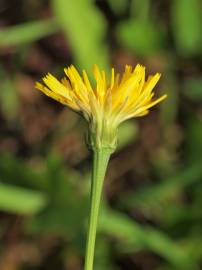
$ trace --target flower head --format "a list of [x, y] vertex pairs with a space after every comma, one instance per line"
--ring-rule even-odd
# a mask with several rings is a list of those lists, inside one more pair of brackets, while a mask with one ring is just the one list
[[149, 113], [149, 109], [167, 97], [164, 95], [159, 98], [155, 99], [153, 90], [155, 86], [160, 78], [160, 74], [158, 73], [145, 79], [145, 67], [138, 64], [134, 69], [130, 66], [126, 65], [122, 78], [112, 67], [110, 81], [107, 80], [105, 71], [102, 71], [94, 64], [93, 72], [95, 84], [91, 83], [85, 70], [81, 76], [73, 65], [65, 69], [64, 69], [66, 76], [60, 81], [50, 74], [43, 78], [44, 85], [37, 82], [35, 87], [47, 95], [76, 111], [81, 113], [89, 123], [90, 131], [90, 140], [92, 147], [100, 148], [101, 147], [109, 147], [114, 148], [116, 144], [116, 133], [119, 124], [130, 118], [143, 116]]

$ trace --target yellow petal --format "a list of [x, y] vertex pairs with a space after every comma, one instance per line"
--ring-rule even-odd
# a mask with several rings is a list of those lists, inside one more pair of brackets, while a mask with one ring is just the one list
[[39, 90], [41, 91], [46, 95], [61, 103], [70, 107], [74, 110], [78, 111], [79, 109], [74, 102], [69, 99], [68, 99], [63, 96], [52, 91], [38, 82], [36, 82], [35, 87]]
[[87, 89], [88, 89], [88, 91], [92, 93], [93, 91], [92, 87], [87, 74], [85, 70], [83, 70], [83, 79]]
[[47, 76], [43, 78], [44, 83], [48, 86], [49, 90], [50, 89], [57, 94], [58, 94], [65, 97], [65, 98], [69, 98], [69, 89], [66, 87], [53, 76], [54, 75], [48, 74]]
[[110, 88], [112, 89], [114, 85], [115, 77], [115, 71], [113, 67], [111, 70], [111, 79]]

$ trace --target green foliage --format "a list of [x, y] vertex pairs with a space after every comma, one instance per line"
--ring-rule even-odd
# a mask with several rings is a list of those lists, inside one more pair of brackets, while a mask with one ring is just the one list
[[192, 184], [201, 180], [202, 174], [201, 168], [199, 164], [195, 164], [186, 167], [179, 172], [165, 180], [155, 185], [145, 187], [140, 190], [130, 192], [124, 195], [121, 199], [121, 203], [123, 206], [132, 207], [142, 208], [145, 213], [149, 213], [149, 215], [159, 215], [157, 214], [163, 215], [164, 218], [168, 214], [164, 212], [168, 205], [172, 203], [176, 203], [175, 199], [182, 193], [184, 189], [188, 187]]
[[117, 37], [121, 44], [122, 45], [133, 52], [143, 56], [151, 55], [155, 53], [160, 50], [163, 44], [163, 35], [160, 27], [159, 26], [150, 15], [150, 4], [151, 4], [149, 0], [144, 0], [142, 1], [132, 1], [131, 16], [128, 20], [121, 22], [118, 26], [116, 31]]
[[15, 87], [13, 80], [10, 79], [4, 71], [2, 67], [0, 65], [0, 76], [3, 77], [4, 77], [4, 81], [2, 82], [0, 94], [0, 99], [2, 107], [2, 112], [7, 119], [10, 120], [14, 119], [16, 116], [18, 112], [19, 106], [19, 102]]
[[49, 181], [45, 175], [44, 176], [43, 171], [38, 170], [36, 171], [35, 169], [28, 165], [22, 160], [8, 153], [1, 153], [0, 158], [0, 178], [3, 183], [14, 184], [15, 184], [21, 187], [34, 189], [35, 190], [42, 190], [40, 191], [47, 190], [47, 189], [49, 185]]
[[[176, 120], [179, 108], [179, 95], [178, 88], [177, 79], [174, 73], [170, 71], [174, 66], [176, 64], [171, 61], [168, 61], [168, 65], [162, 79], [163, 83], [162, 87], [162, 91], [167, 93], [168, 97], [165, 101], [164, 103], [160, 104], [161, 108], [161, 117], [162, 123], [164, 126], [171, 127], [173, 126]], [[172, 110], [170, 109], [172, 106]]]
[[[82, 244], [83, 242], [84, 224], [87, 211], [87, 197], [79, 191], [78, 186], [81, 181], [81, 175], [71, 170], [64, 169], [60, 159], [54, 155], [51, 154], [44, 167], [34, 172], [28, 167], [17, 161], [10, 156], [6, 155], [2, 157], [0, 173], [4, 180], [11, 181], [14, 173], [21, 177], [21, 186], [27, 178], [27, 186], [33, 186], [33, 181], [44, 178], [48, 180], [46, 189], [44, 189], [44, 183], [40, 188], [44, 194], [26, 189], [3, 184], [0, 185], [0, 192], [1, 194], [0, 205], [1, 210], [22, 214], [34, 214], [40, 210], [41, 213], [32, 220], [27, 223], [26, 227], [28, 232], [36, 234], [46, 232], [58, 234], [70, 240], [73, 246], [77, 247], [81, 254], [83, 248]], [[147, 249], [161, 256], [171, 264], [176, 269], [198, 269], [192, 257], [187, 256], [190, 251], [173, 242], [167, 235], [160, 231], [147, 226], [141, 226], [136, 222], [125, 215], [109, 208], [105, 205], [101, 214], [100, 221], [99, 230], [105, 234], [113, 236], [117, 239], [117, 252], [120, 253], [130, 252]], [[150, 211], [155, 211], [154, 215], [157, 215], [160, 204], [162, 210], [165, 205], [166, 210], [161, 211], [161, 215], [168, 216], [172, 207], [169, 202], [172, 199], [177, 196], [182, 189], [198, 180], [202, 173], [199, 165], [185, 170], [184, 172], [155, 186], [149, 187], [134, 194], [132, 193], [122, 198], [124, 205], [136, 207], [145, 211], [145, 207], [149, 207]], [[184, 216], [179, 211], [185, 211], [178, 206], [178, 223]], [[176, 211], [176, 206], [172, 211]]]
[[41, 193], [31, 190], [23, 188], [15, 187], [14, 185], [10, 185], [0, 184], [0, 210], [7, 212], [14, 213], [22, 215], [23, 214], [27, 214], [31, 215], [35, 214], [45, 207], [47, 203], [47, 200], [45, 195]]
[[109, 209], [106, 209], [100, 219], [100, 229], [109, 234], [117, 238], [120, 242], [118, 246], [122, 252], [126, 252], [143, 249], [148, 249], [154, 252], [163, 257], [176, 269], [198, 269], [191, 257], [187, 257], [186, 253], [181, 247], [176, 244], [168, 237], [158, 230], [145, 226], [146, 227], [141, 226], [123, 214], [113, 211]]
[[172, 21], [173, 33], [177, 47], [178, 53], [186, 56], [195, 55], [201, 51], [201, 14], [202, 16], [201, 9], [201, 5], [200, 1], [196, 0], [174, 0], [172, 7]]
[[58, 25], [57, 27], [55, 20], [36, 20], [38, 21], [24, 23], [16, 26], [10, 27], [0, 30], [0, 46], [4, 46], [19, 45], [26, 43], [30, 43], [42, 38], [45, 36], [55, 33], [58, 29]]
[[97, 8], [93, 5], [91, 1], [85, 0], [72, 1], [60, 0], [53, 0], [53, 8], [57, 19], [62, 28], [66, 34], [67, 40], [70, 44], [77, 65], [90, 71], [92, 70], [92, 65], [96, 63], [103, 68], [108, 69], [109, 65], [108, 53], [108, 49], [104, 41], [106, 30], [106, 23], [102, 15]]
[[[159, 32], [157, 27], [149, 22], [143, 22], [133, 19], [130, 20], [122, 23], [117, 29], [117, 34], [121, 44], [133, 52], [142, 55], [146, 56], [155, 53], [160, 49], [161, 43], [161, 36]], [[145, 40], [145, 33], [147, 33], [147, 37]]]
[[[28, 230], [33, 233], [39, 233], [50, 232], [59, 234], [70, 239], [75, 238], [75, 244], [76, 246], [78, 236], [82, 236], [87, 207], [87, 204], [85, 200], [79, 190], [75, 185], [75, 184], [79, 182], [80, 178], [81, 177], [79, 173], [66, 169], [62, 166], [60, 158], [54, 155], [50, 155], [47, 161], [46, 166], [44, 171], [45, 175], [49, 181], [49, 187], [47, 191], [47, 195], [49, 196], [49, 204], [47, 208], [42, 211], [38, 218], [33, 220], [29, 225]], [[79, 238], [79, 245], [83, 244]]]

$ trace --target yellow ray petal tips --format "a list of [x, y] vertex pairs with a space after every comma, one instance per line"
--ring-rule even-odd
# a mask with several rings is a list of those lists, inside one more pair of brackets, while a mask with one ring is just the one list
[[149, 113], [149, 109], [166, 98], [167, 94], [155, 99], [153, 90], [160, 78], [160, 74], [158, 73], [145, 79], [145, 67], [138, 64], [134, 69], [132, 66], [127, 65], [121, 78], [119, 74], [115, 74], [114, 68], [112, 68], [109, 82], [107, 81], [105, 71], [99, 69], [95, 64], [93, 68], [94, 84], [91, 83], [85, 70], [84, 69], [81, 76], [73, 65], [65, 69], [66, 76], [60, 81], [50, 74], [43, 78], [43, 84], [37, 82], [35, 87], [54, 99], [76, 111], [81, 113], [89, 123], [90, 134], [90, 140], [91, 146], [96, 148], [105, 147], [115, 148], [116, 142], [116, 133], [118, 125], [129, 118], [144, 116]]

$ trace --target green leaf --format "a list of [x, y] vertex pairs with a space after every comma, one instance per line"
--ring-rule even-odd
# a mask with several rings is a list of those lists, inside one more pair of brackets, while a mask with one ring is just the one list
[[43, 232], [55, 233], [69, 239], [75, 238], [79, 237], [79, 245], [81, 245], [81, 241], [80, 237], [83, 231], [83, 226], [87, 213], [87, 200], [84, 200], [80, 190], [78, 190], [82, 187], [77, 188], [76, 185], [84, 176], [68, 167], [64, 167], [61, 157], [54, 152], [50, 152], [47, 160], [44, 173], [44, 177], [48, 179], [49, 183], [49, 188], [47, 191], [49, 198], [49, 203], [47, 208], [41, 213], [28, 224], [27, 228], [29, 232], [36, 233], [45, 233]]
[[94, 5], [93, 1], [85, 0], [70, 1], [62, 0], [53, 0], [53, 9], [59, 24], [60, 24], [66, 34], [67, 40], [70, 44], [77, 65], [88, 70], [88, 71], [92, 69], [92, 65], [96, 63], [103, 68], [107, 69], [109, 65], [108, 50], [105, 42], [104, 41], [106, 33], [106, 23], [102, 15], [99, 11]]
[[19, 105], [19, 100], [18, 98], [16, 89], [15, 84], [13, 80], [9, 79], [7, 75], [0, 66], [0, 77], [4, 78], [3, 82], [2, 80], [0, 95], [0, 99], [2, 110], [3, 113], [5, 118], [7, 118], [7, 120], [11, 120], [15, 118], [17, 116]]
[[201, 4], [199, 0], [174, 0], [172, 7], [172, 24], [175, 41], [177, 47], [178, 53], [186, 56], [193, 55], [197, 54], [201, 48], [201, 22], [202, 24], [201, 15], [202, 15], [201, 10]]
[[[146, 55], [150, 55], [156, 52], [161, 48], [162, 44], [162, 36], [157, 26], [155, 25], [150, 21], [141, 21], [133, 19], [128, 20], [118, 25], [116, 32], [119, 41], [120, 41], [121, 45], [127, 48], [133, 52], [144, 56]], [[146, 37], [145, 36], [145, 32], [146, 34], [147, 32]]]
[[41, 20], [26, 23], [14, 26], [7, 27], [5, 28], [0, 30], [0, 46], [4, 46], [19, 45], [26, 43], [34, 42], [35, 41], [46, 36], [55, 33], [58, 29], [58, 27], [54, 20], [50, 19], [48, 20]]
[[41, 169], [42, 168], [33, 168], [25, 162], [19, 158], [18, 158], [10, 153], [1, 153], [0, 158], [0, 181], [1, 181], [6, 184], [9, 184], [14, 185], [12, 184], [18, 185], [25, 188], [37, 190], [41, 190], [46, 192], [49, 187], [49, 180], [46, 175]]
[[159, 208], [163, 207], [163, 203], [167, 201], [171, 200], [185, 187], [199, 180], [202, 174], [201, 167], [199, 164], [192, 164], [194, 165], [188, 166], [178, 173], [159, 183], [155, 185], [148, 186], [140, 189], [137, 191], [133, 191], [129, 192], [122, 196], [121, 200], [121, 204], [125, 206], [142, 207], [152, 207], [155, 212], [157, 206]]
[[12, 213], [19, 214], [35, 214], [40, 211], [45, 207], [47, 203], [47, 199], [45, 195], [39, 192], [27, 189], [0, 183], [0, 210]]
[[[165, 71], [166, 77], [164, 74], [163, 77], [162, 82], [163, 84], [161, 88], [162, 88], [162, 92], [167, 94], [168, 96], [166, 100], [160, 104], [161, 110], [161, 121], [165, 128], [171, 127], [175, 124], [179, 108], [179, 94], [177, 80], [176, 75], [172, 72], [171, 71], [175, 65], [176, 65], [174, 59], [171, 58], [167, 60], [168, 64], [168, 65]], [[170, 109], [172, 106], [172, 110]]]
[[188, 256], [181, 246], [173, 242], [167, 235], [160, 231], [152, 228], [148, 226], [142, 226], [137, 223], [125, 215], [110, 209], [105, 209], [102, 213], [100, 220], [99, 227], [100, 230], [113, 236], [119, 239], [123, 243], [118, 247], [125, 252], [127, 249], [132, 251], [137, 250], [144, 249], [148, 249], [163, 257], [165, 259], [173, 266], [177, 269], [187, 270], [192, 269], [198, 269], [195, 264], [191, 257]]

